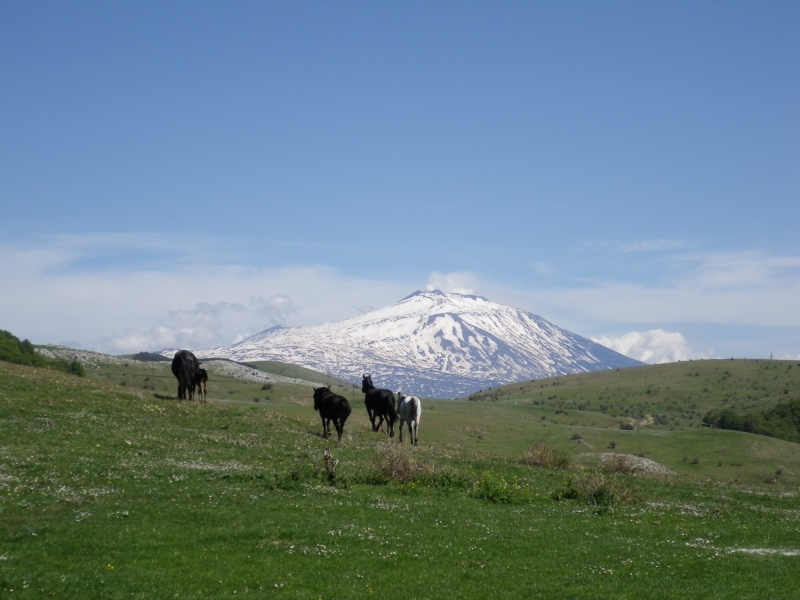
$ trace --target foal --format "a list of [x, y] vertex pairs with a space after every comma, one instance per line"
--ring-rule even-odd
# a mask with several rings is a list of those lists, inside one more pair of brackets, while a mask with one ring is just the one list
[[202, 368], [198, 368], [193, 377], [192, 382], [192, 395], [194, 394], [194, 390], [196, 387], [199, 394], [199, 400], [204, 403], [207, 402], [207, 394], [206, 383], [208, 379], [207, 371]]

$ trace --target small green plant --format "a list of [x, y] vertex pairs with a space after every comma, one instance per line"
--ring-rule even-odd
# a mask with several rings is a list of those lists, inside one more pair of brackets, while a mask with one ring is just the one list
[[494, 503], [499, 504], [508, 504], [524, 502], [530, 499], [532, 495], [528, 486], [519, 482], [516, 476], [510, 481], [506, 481], [505, 476], [501, 475], [496, 475], [490, 472], [484, 472], [481, 478], [474, 483], [473, 488], [473, 493], [474, 497]]

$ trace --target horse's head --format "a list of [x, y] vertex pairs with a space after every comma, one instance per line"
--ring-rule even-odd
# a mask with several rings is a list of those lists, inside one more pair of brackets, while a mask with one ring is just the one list
[[372, 384], [371, 377], [367, 375], [363, 375], [362, 380], [362, 393], [366, 393], [372, 389], [374, 389], [374, 385]]
[[317, 411], [319, 410], [322, 400], [326, 391], [330, 391], [327, 385], [319, 388], [313, 388], [314, 392], [313, 396], [314, 402], [314, 410]]

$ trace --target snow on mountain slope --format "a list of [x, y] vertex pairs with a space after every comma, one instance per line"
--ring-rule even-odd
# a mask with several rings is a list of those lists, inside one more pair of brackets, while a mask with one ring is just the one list
[[495, 385], [571, 373], [641, 365], [641, 363], [552, 324], [537, 315], [491, 302], [482, 297], [434, 292], [416, 292], [393, 305], [343, 321], [316, 326], [287, 328], [273, 327], [232, 346], [196, 352], [198, 358], [226, 358], [237, 361], [273, 360], [296, 364], [352, 381], [360, 381], [361, 373], [371, 373], [377, 386], [428, 397], [457, 397]]

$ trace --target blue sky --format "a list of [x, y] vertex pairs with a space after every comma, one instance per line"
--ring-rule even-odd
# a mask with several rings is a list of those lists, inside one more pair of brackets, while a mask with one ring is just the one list
[[800, 356], [800, 5], [793, 2], [306, 2], [31, 3], [6, 0], [0, 6], [0, 244], [0, 327], [37, 342], [65, 343], [118, 353], [171, 346], [198, 348], [230, 342], [276, 323], [302, 325], [346, 318], [427, 287], [472, 292], [540, 314], [559, 325], [650, 361], [707, 356]]

